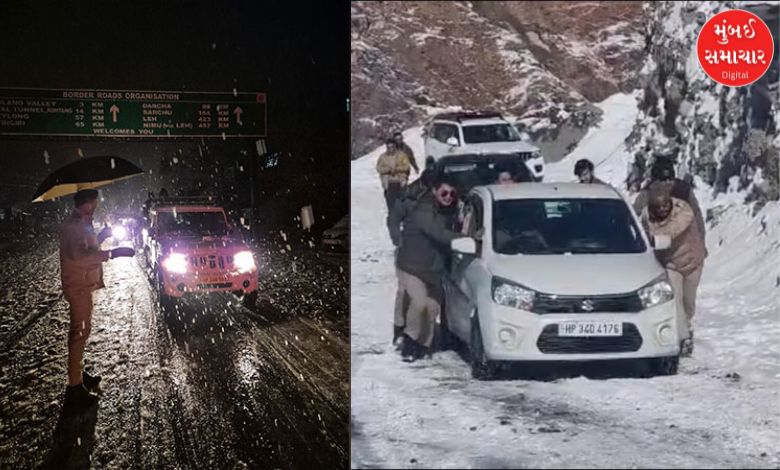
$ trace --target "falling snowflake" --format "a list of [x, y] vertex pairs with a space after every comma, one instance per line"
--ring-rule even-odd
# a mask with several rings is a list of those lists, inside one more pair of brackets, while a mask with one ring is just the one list
[[233, 95], [236, 96], [237, 96], [237, 90], [234, 86], [233, 91]]
[[84, 156], [82, 149], [79, 147], [77, 150], [78, 155], [83, 158]]
[[50, 156], [49, 154], [45, 149], [43, 153], [44, 160], [46, 165], [49, 165], [50, 163]]
[[112, 170], [113, 169], [117, 168], [116, 167], [116, 163], [114, 158], [111, 158], [110, 161]]
[[178, 164], [179, 161], [177, 157], [174, 157], [172, 160], [172, 161], [174, 164]]

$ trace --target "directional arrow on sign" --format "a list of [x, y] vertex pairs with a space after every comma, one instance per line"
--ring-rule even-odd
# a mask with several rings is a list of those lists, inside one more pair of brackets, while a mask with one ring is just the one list
[[112, 120], [115, 124], [117, 121], [117, 114], [119, 113], [119, 109], [116, 104], [115, 104], [111, 106], [110, 111], [112, 114]]
[[238, 106], [234, 109], [233, 113], [237, 116], [236, 117], [237, 123], [242, 126], [243, 124], [240, 117], [243, 112], [242, 108]]

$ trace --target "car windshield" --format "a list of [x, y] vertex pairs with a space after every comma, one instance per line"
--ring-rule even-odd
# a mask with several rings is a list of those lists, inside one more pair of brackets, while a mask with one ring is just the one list
[[463, 132], [465, 143], [475, 144], [493, 142], [504, 142], [517, 141], [521, 140], [520, 136], [516, 130], [508, 123], [502, 124], [474, 125], [463, 126]]
[[187, 236], [224, 236], [227, 232], [227, 226], [223, 213], [214, 211], [204, 212], [180, 212], [176, 211], [168, 212], [167, 211], [158, 213], [158, 225], [160, 234]]
[[495, 252], [505, 254], [619, 254], [644, 252], [646, 248], [640, 229], [634, 221], [625, 201], [613, 199], [521, 199], [496, 201], [493, 210], [493, 240]]

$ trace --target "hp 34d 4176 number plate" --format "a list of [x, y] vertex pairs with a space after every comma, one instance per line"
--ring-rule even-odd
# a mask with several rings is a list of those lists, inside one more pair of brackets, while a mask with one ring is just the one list
[[558, 335], [568, 337], [613, 336], [622, 336], [622, 322], [592, 321], [573, 321], [559, 323], [558, 328]]

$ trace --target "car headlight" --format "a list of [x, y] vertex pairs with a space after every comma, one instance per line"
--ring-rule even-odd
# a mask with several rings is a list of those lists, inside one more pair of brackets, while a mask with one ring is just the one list
[[185, 255], [180, 253], [171, 253], [162, 263], [165, 270], [172, 273], [182, 274], [187, 271], [187, 259]]
[[531, 311], [533, 307], [533, 303], [535, 292], [512, 282], [498, 277], [493, 277], [492, 284], [492, 290], [493, 300], [500, 305]]
[[234, 264], [236, 268], [239, 272], [248, 272], [254, 270], [256, 266], [254, 260], [252, 253], [249, 251], [243, 251], [235, 254], [234, 259]]
[[112, 233], [112, 237], [116, 240], [123, 240], [125, 239], [127, 235], [127, 231], [125, 227], [120, 225], [112, 227], [111, 231]]
[[669, 301], [674, 298], [673, 288], [669, 282], [667, 276], [664, 274], [638, 290], [637, 293], [644, 309], [658, 305]]

